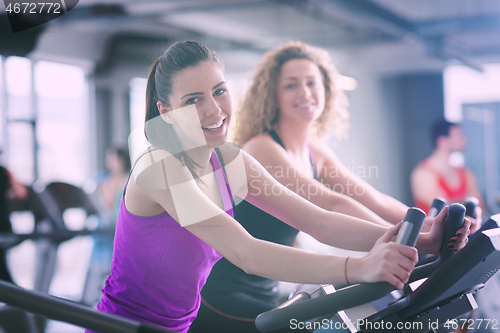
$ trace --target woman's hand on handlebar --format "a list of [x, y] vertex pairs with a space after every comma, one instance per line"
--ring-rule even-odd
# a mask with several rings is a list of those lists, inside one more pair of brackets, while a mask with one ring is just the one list
[[[448, 211], [448, 205], [434, 218], [429, 232], [421, 232], [416, 245], [417, 248], [421, 254], [439, 254], [444, 235], [445, 222]], [[456, 234], [447, 245], [450, 249], [456, 252], [465, 247], [468, 241], [468, 235], [470, 234], [471, 222], [470, 218], [466, 217], [461, 228], [457, 230]]]
[[377, 241], [372, 249], [365, 257], [359, 258], [353, 258], [348, 262], [347, 271], [348, 280], [352, 283], [361, 283], [366, 282], [370, 283], [383, 281], [389, 283], [399, 289], [403, 288], [418, 260], [418, 254], [416, 249], [408, 246], [395, 243], [394, 242], [402, 223], [400, 223], [391, 228]]
[[[471, 223], [470, 230], [470, 234], [474, 234], [481, 227], [482, 223], [482, 210], [480, 206], [478, 205], [475, 209], [475, 217], [477, 218], [474, 218], [467, 216]], [[422, 233], [426, 232], [430, 232], [432, 225], [436, 218], [428, 217], [426, 217], [422, 226], [421, 231]]]

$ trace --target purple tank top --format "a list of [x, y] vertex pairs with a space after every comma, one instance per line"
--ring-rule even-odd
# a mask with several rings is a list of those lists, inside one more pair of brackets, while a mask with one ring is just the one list
[[[222, 256], [215, 250], [183, 227], [167, 213], [155, 216], [145, 217], [136, 216], [127, 211], [122, 197], [117, 220], [111, 272], [102, 290], [103, 296], [96, 309], [104, 312], [111, 313], [138, 321], [151, 323], [178, 332], [186, 332], [197, 314], [200, 304], [200, 292], [213, 266]], [[232, 194], [225, 174], [215, 152], [212, 152], [211, 160], [226, 212], [233, 218], [232, 203]]]

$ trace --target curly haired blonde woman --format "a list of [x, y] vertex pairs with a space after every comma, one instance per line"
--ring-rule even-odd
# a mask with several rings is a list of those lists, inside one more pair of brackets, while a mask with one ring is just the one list
[[[383, 224], [382, 219], [393, 224], [402, 219], [408, 207], [396, 200], [377, 191], [361, 179], [350, 172], [338, 159], [330, 148], [321, 140], [331, 133], [340, 141], [347, 137], [349, 115], [347, 109], [348, 102], [344, 93], [338, 85], [340, 75], [331, 62], [328, 53], [324, 50], [298, 42], [290, 42], [267, 53], [256, 71], [250, 90], [244, 98], [237, 114], [236, 123], [233, 129], [235, 143], [255, 157], [280, 182], [317, 205], [323, 208], [361, 217]], [[269, 133], [277, 135], [283, 145], [279, 144]], [[299, 191], [300, 184], [304, 186], [307, 190]], [[313, 172], [317, 173], [317, 180], [313, 179]], [[350, 197], [337, 192], [349, 193]], [[353, 191], [355, 187], [364, 191]], [[328, 187], [337, 191], [328, 191]], [[314, 161], [315, 171], [311, 162]]]
[[[395, 199], [381, 193], [352, 173], [340, 162], [333, 152], [321, 139], [333, 132], [339, 140], [345, 138], [348, 125], [347, 99], [338, 85], [339, 75], [332, 64], [326, 51], [298, 42], [291, 42], [267, 52], [256, 69], [250, 88], [237, 112], [234, 142], [259, 161], [278, 182], [323, 209], [346, 214], [384, 225], [395, 224], [403, 219], [408, 207]], [[278, 282], [246, 273], [223, 258], [214, 267], [202, 292], [202, 305], [197, 318], [191, 328], [191, 332], [256, 332], [254, 322], [257, 315], [278, 306]], [[291, 246], [299, 231], [247, 202], [243, 201], [234, 208], [235, 217], [255, 238]], [[256, 183], [263, 186], [268, 195], [273, 195], [274, 187]], [[251, 181], [250, 192], [262, 190], [252, 186]], [[353, 194], [349, 196], [338, 192]]]

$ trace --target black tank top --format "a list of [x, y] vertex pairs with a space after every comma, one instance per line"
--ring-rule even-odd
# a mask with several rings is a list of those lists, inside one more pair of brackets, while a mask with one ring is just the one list
[[[215, 303], [222, 304], [221, 298], [231, 297], [236, 293], [240, 294], [243, 293], [258, 298], [260, 301], [269, 300], [271, 308], [277, 305], [278, 289], [278, 281], [273, 280], [254, 275], [248, 274], [236, 266], [232, 264], [226, 259], [222, 257], [214, 266], [202, 291], [203, 298], [210, 304]], [[284, 245], [292, 246], [299, 231], [271, 215], [247, 202], [243, 201], [234, 207], [234, 217], [253, 237], [264, 240]], [[273, 129], [269, 134], [273, 139], [285, 149], [283, 144], [276, 132]], [[314, 178], [317, 179], [316, 169], [310, 153], [311, 164], [313, 171]], [[230, 314], [236, 309], [229, 308], [220, 310]], [[233, 313], [236, 315], [246, 315], [241, 313]]]

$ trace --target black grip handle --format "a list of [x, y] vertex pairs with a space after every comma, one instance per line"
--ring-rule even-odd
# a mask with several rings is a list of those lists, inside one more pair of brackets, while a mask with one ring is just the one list
[[[365, 283], [346, 287], [326, 296], [303, 300], [287, 306], [282, 305], [272, 310], [262, 313], [256, 318], [255, 325], [260, 332], [270, 332], [285, 327], [289, 327], [291, 318], [300, 322], [326, 315], [330, 315], [341, 310], [353, 307], [373, 301], [382, 297], [395, 289], [391, 284], [384, 282], [377, 283]], [[405, 217], [403, 225], [398, 235], [402, 244], [414, 246], [418, 237], [425, 215], [423, 211], [417, 208], [410, 208]]]
[[475, 218], [475, 212], [476, 208], [479, 203], [479, 201], [477, 198], [473, 197], [468, 197], [465, 202], [464, 205], [466, 209], [466, 211], [465, 215], [470, 217]]
[[462, 227], [465, 216], [466, 209], [464, 205], [458, 203], [454, 203], [449, 206], [448, 214], [447, 215], [442, 245], [440, 253], [441, 264], [454, 254], [453, 253], [452, 250], [448, 249], [447, 246], [451, 238], [455, 236], [458, 229]]
[[[451, 238], [455, 236], [458, 229], [462, 227], [464, 218], [466, 213], [466, 207], [460, 204], [456, 203], [451, 205], [450, 206], [446, 220], [442, 246], [439, 255], [430, 256], [419, 263], [410, 276], [408, 283], [427, 277], [431, 274], [454, 254], [447, 246]], [[473, 202], [469, 205], [472, 206]], [[475, 207], [471, 210], [474, 211]]]
[[396, 239], [396, 243], [402, 244], [414, 247], [426, 215], [424, 211], [418, 208], [412, 207], [407, 212], [400, 230]]
[[429, 210], [429, 212], [428, 216], [431, 217], [436, 217], [441, 211], [444, 207], [445, 207], [446, 203], [445, 199], [441, 198], [435, 198]]

